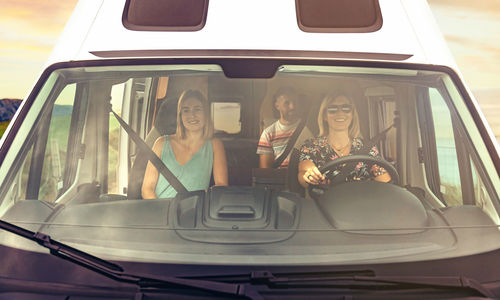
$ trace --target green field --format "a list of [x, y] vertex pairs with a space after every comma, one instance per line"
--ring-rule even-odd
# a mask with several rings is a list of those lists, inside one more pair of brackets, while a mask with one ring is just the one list
[[1, 138], [7, 127], [9, 123], [9, 121], [5, 121], [7, 122], [0, 122], [0, 138]]

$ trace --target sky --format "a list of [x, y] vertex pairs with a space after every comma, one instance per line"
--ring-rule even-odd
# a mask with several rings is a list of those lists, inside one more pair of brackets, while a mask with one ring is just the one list
[[500, 88], [500, 0], [481, 0], [477, 1], [463, 0], [430, 0], [428, 1], [447, 42], [449, 47], [452, 52], [467, 83], [473, 90]]
[[[45, 0], [41, 1], [25, 0], [0, 0], [0, 98], [24, 98], [31, 88], [41, 71], [45, 61], [48, 57], [73, 9], [76, 4], [77, 0]], [[500, 94], [500, 0], [428, 0], [432, 10], [464, 77], [468, 85], [473, 91], [481, 104], [481, 97], [492, 99]], [[488, 104], [492, 100], [485, 100]]]
[[41, 1], [25, 0], [0, 0], [0, 98], [24, 98], [34, 84], [43, 66], [63, 29], [66, 22], [76, 4], [77, 0], [45, 0]]

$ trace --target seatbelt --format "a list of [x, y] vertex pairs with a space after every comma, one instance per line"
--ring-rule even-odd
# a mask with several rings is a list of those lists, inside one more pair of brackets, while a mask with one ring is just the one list
[[298, 125], [288, 141], [287, 145], [283, 153], [275, 160], [273, 164], [273, 168], [277, 168], [281, 165], [288, 155], [293, 148], [294, 145], [300, 134], [301, 134], [306, 122], [306, 118], [302, 118], [304, 119], [301, 119]]
[[395, 122], [387, 128], [385, 129], [374, 137], [364, 144], [362, 148], [355, 153], [358, 154], [369, 154], [369, 151], [377, 144], [383, 139], [388, 131], [394, 127], [395, 129], [398, 119], [395, 119]]
[[188, 192], [186, 188], [183, 185], [168, 168], [163, 162], [156, 154], [128, 124], [120, 117], [114, 112], [110, 105], [109, 109], [129, 136], [140, 149], [144, 152], [148, 159], [157, 169], [160, 173], [176, 191], [178, 193], [184, 193]]

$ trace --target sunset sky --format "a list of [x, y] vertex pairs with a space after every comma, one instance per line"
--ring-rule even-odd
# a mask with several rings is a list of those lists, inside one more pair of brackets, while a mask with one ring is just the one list
[[0, 91], [0, 98], [24, 98], [38, 76], [45, 61], [48, 57], [71, 12], [76, 4], [77, 0], [45, 0], [41, 1], [25, 0], [0, 0], [0, 46]]
[[[43, 65], [63, 28], [77, 0], [45, 0], [41, 1], [25, 0], [0, 0], [0, 58], [0, 98], [24, 98], [39, 74]], [[500, 94], [500, 29], [500, 0], [482, 0], [478, 1], [462, 0], [428, 0], [448, 43], [469, 86], [479, 97], [483, 92], [496, 93]]]

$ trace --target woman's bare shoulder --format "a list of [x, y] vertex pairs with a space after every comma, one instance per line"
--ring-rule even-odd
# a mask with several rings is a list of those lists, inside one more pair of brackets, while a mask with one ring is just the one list
[[[165, 141], [167, 136], [161, 136], [157, 138], [153, 146], [153, 150], [161, 150]], [[171, 139], [171, 137], [168, 138]]]
[[159, 144], [162, 145], [164, 142], [166, 137], [165, 136], [161, 136], [157, 138], [154, 144], [155, 146]]

